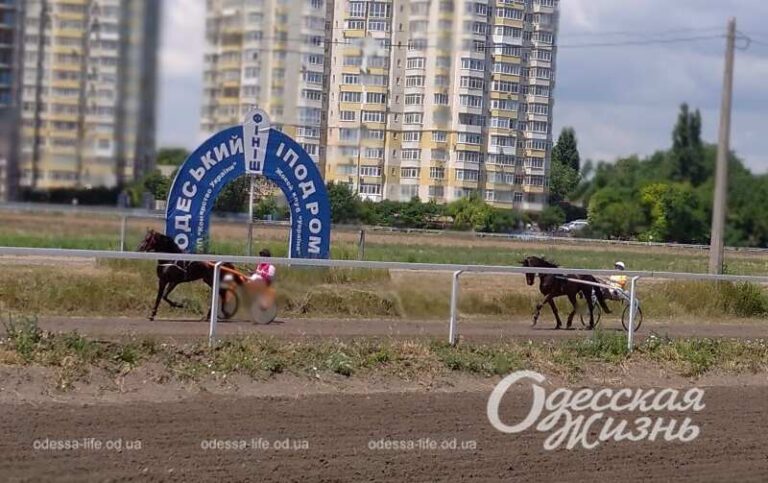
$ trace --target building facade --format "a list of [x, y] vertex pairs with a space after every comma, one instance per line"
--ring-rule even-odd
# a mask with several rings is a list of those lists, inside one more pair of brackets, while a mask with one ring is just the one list
[[270, 113], [274, 126], [290, 135], [300, 143], [317, 163], [323, 158], [320, 148], [324, 122], [324, 99], [326, 58], [330, 47], [326, 41], [326, 21], [329, 5], [325, 0], [209, 0], [206, 19], [206, 51], [204, 57], [204, 85], [201, 127], [203, 134], [207, 135], [242, 122], [242, 116], [255, 105]]
[[[552, 115], [559, 0], [499, 0], [495, 2], [456, 0], [323, 1], [291, 0], [283, 1], [213, 0], [209, 12], [206, 88], [202, 127], [208, 133], [239, 122], [243, 112], [253, 105], [266, 109], [283, 129], [296, 136], [322, 165], [327, 180], [348, 184], [360, 196], [374, 200], [408, 200], [414, 197], [446, 203], [475, 193], [495, 206], [535, 211], [545, 207], [552, 137]], [[221, 26], [232, 24], [240, 32], [235, 39], [258, 38], [252, 54], [246, 42], [224, 42], [226, 31]], [[297, 64], [289, 74], [282, 58]], [[318, 18], [324, 11], [327, 19], [323, 28]], [[293, 16], [284, 16], [283, 9], [293, 12]], [[291, 34], [282, 34], [291, 25]]]
[[21, 47], [23, 39], [23, 11], [24, 3], [20, 0], [8, 0], [0, 3], [0, 202], [15, 198], [18, 181], [18, 157], [21, 67]]
[[161, 2], [152, 0], [27, 0], [25, 4], [22, 79], [21, 138], [19, 160], [19, 183], [22, 188], [34, 189], [112, 187], [128, 182], [143, 174], [154, 160], [157, 51]]

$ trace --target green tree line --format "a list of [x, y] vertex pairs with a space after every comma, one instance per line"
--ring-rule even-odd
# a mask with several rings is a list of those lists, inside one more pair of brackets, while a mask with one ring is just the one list
[[[573, 152], [563, 158], [558, 147], [564, 140], [562, 134], [553, 150], [551, 190], [553, 204], [565, 199], [569, 203], [580, 203], [586, 210], [590, 226], [581, 234], [585, 236], [685, 243], [709, 243], [717, 145], [704, 143], [701, 138], [702, 119], [699, 110], [691, 111], [687, 105], [682, 104], [672, 134], [672, 144], [669, 149], [657, 151], [646, 157], [631, 156], [619, 158], [614, 162], [587, 163], [574, 173], [575, 166], [561, 159], [573, 160]], [[726, 244], [740, 246], [765, 246], [768, 242], [768, 176], [752, 174], [736, 154], [730, 152]], [[565, 137], [566, 146], [570, 144], [570, 134]]]

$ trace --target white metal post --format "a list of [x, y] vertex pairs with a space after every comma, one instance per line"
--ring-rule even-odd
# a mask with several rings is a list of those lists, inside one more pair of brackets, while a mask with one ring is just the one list
[[251, 256], [252, 255], [253, 233], [253, 223], [252, 219], [249, 219], [248, 224], [247, 246], [246, 250], [247, 256]]
[[124, 215], [121, 218], [120, 239], [120, 243], [119, 247], [121, 252], [126, 250], [125, 249], [125, 237], [126, 233], [127, 217], [128, 216]]
[[457, 309], [459, 290], [459, 277], [463, 271], [460, 270], [453, 273], [450, 306], [450, 315], [449, 338], [449, 343], [454, 346], [457, 342], [458, 337], [457, 326], [457, 320], [458, 318]]
[[209, 341], [209, 346], [213, 347], [215, 344], [216, 328], [218, 319], [219, 301], [220, 277], [220, 267], [224, 263], [220, 261], [215, 263], [213, 272], [212, 291], [211, 311], [210, 316]]
[[631, 352], [633, 349], [634, 328], [635, 316], [637, 311], [636, 302], [637, 304], [636, 289], [636, 284], [640, 277], [636, 276], [631, 278], [630, 283], [630, 302], [628, 328], [628, 350]]

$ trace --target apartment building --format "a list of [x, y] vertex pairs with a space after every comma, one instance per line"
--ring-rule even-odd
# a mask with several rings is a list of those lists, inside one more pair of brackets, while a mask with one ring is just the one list
[[23, 9], [24, 3], [20, 0], [7, 0], [0, 3], [0, 202], [15, 198], [18, 177], [17, 166], [17, 152], [19, 128], [20, 88], [20, 70], [21, 48], [23, 36]]
[[140, 176], [153, 163], [155, 146], [155, 111], [157, 55], [161, 2], [154, 0], [29, 0], [25, 2], [22, 77], [21, 142], [19, 160], [20, 186], [31, 189], [113, 187]]
[[242, 116], [255, 105], [270, 113], [274, 127], [282, 130], [298, 141], [317, 163], [321, 161], [325, 119], [326, 59], [330, 46], [327, 41], [326, 20], [330, 3], [324, 0], [209, 0], [206, 18], [206, 51], [204, 57], [204, 86], [201, 126], [204, 136], [242, 122]]
[[[374, 200], [410, 200], [413, 196], [445, 203], [475, 193], [495, 206], [535, 211], [545, 207], [552, 136], [552, 115], [559, 0], [436, 1], [416, 0], [355, 1], [289, 0], [214, 0], [209, 3], [208, 45], [202, 129], [208, 133], [239, 122], [243, 112], [254, 104], [267, 110], [283, 129], [293, 135], [322, 163], [326, 179], [350, 185], [362, 197]], [[325, 13], [324, 25], [317, 19]]]

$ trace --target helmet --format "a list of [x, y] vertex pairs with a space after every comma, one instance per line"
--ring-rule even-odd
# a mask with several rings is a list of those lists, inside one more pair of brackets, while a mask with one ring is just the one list
[[617, 261], [615, 264], [615, 268], [622, 270], [625, 270], [625, 264], [621, 261]]

